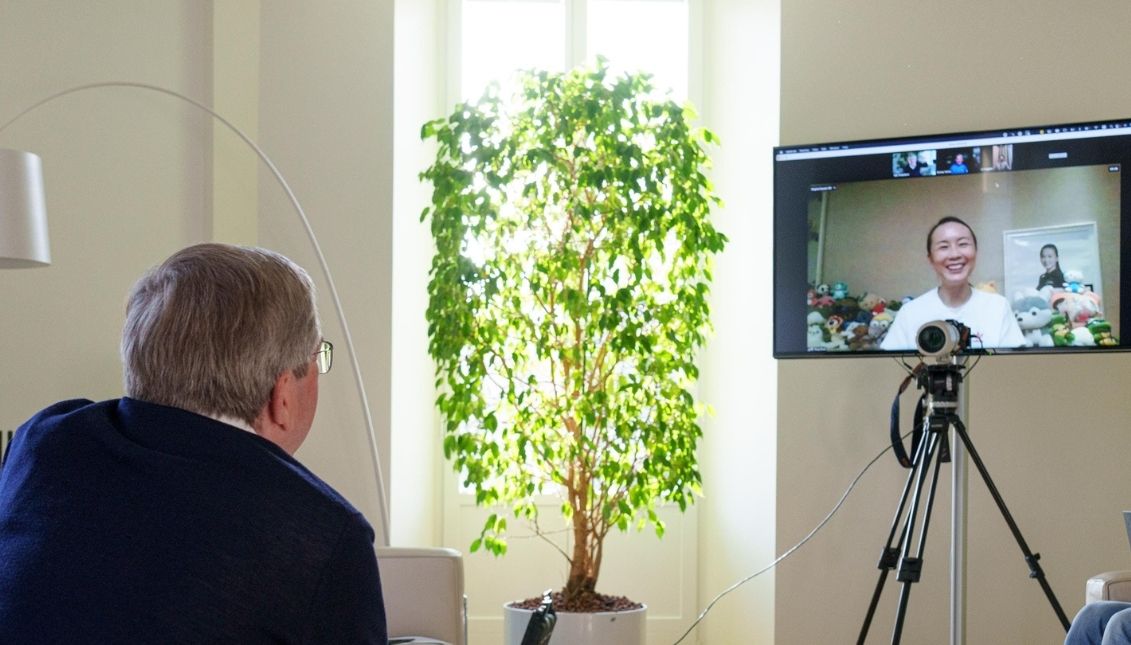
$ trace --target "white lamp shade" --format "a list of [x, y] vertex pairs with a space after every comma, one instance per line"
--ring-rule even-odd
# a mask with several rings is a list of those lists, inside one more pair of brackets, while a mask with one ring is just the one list
[[37, 155], [13, 149], [0, 149], [0, 269], [36, 267], [50, 265], [50, 253], [41, 161]]

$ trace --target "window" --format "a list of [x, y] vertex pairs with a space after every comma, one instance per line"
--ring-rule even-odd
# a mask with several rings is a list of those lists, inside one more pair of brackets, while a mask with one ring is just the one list
[[453, 0], [458, 8], [455, 12], [459, 45], [453, 49], [459, 54], [452, 67], [457, 77], [455, 93], [460, 100], [474, 99], [493, 80], [505, 83], [516, 69], [535, 68], [562, 71], [584, 62], [592, 62], [599, 54], [608, 59], [614, 70], [644, 71], [653, 74], [657, 89], [670, 89], [673, 98], [680, 101], [688, 99], [689, 55], [689, 0]]
[[589, 0], [587, 25], [588, 61], [596, 54], [603, 55], [619, 68], [651, 72], [658, 88], [669, 88], [674, 98], [681, 101], [688, 99], [689, 23], [687, 2], [672, 0]]
[[565, 67], [566, 36], [565, 23], [565, 3], [561, 0], [462, 0], [463, 6], [460, 24], [459, 95], [460, 100], [475, 99], [491, 81], [505, 82], [516, 69], [540, 68], [552, 71], [562, 71]]

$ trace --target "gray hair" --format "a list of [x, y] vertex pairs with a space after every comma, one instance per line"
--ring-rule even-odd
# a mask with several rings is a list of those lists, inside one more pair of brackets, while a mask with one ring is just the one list
[[229, 416], [251, 424], [268, 402], [277, 377], [290, 369], [299, 379], [306, 374], [321, 336], [310, 275], [289, 259], [267, 249], [208, 243], [183, 248], [139, 279], [129, 295], [121, 346], [126, 394], [130, 397], [212, 416]]

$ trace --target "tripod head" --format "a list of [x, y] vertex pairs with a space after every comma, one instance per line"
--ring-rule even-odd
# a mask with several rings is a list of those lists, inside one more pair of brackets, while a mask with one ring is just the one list
[[917, 387], [924, 390], [926, 423], [931, 431], [944, 431], [956, 414], [958, 403], [958, 391], [965, 365], [958, 361], [959, 353], [970, 348], [971, 331], [968, 327], [956, 320], [927, 321], [917, 332], [916, 339], [922, 362], [928, 357], [935, 358], [935, 365], [923, 364], [924, 369], [918, 370]]
[[932, 431], [945, 431], [957, 413], [959, 390], [959, 386], [963, 379], [962, 371], [965, 367], [964, 363], [959, 363], [956, 357], [952, 356], [946, 361], [930, 365], [923, 364], [925, 368], [918, 373], [917, 388], [924, 390], [925, 402], [924, 418], [926, 427]]
[[[915, 452], [926, 430], [945, 438], [948, 427], [958, 421], [959, 385], [963, 381], [962, 371], [965, 367], [964, 362], [959, 362], [959, 353], [970, 348], [971, 329], [956, 320], [938, 320], [924, 323], [915, 334], [920, 363], [911, 370], [900, 386], [892, 405], [890, 429], [893, 452], [900, 464], [907, 469], [913, 467], [913, 460], [910, 454]], [[914, 380], [918, 389], [925, 390], [915, 411], [915, 429], [912, 436], [910, 453], [904, 448], [899, 430], [899, 397]], [[950, 455], [944, 440], [943, 453]], [[928, 363], [928, 359], [934, 359], [934, 364]], [[942, 460], [949, 461], [949, 456]]]

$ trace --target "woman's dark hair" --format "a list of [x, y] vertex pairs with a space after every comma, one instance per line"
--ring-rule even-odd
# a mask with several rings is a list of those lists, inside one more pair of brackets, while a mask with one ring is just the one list
[[928, 256], [931, 252], [931, 241], [933, 234], [937, 228], [947, 223], [956, 223], [961, 225], [968, 229], [973, 240], [975, 249], [977, 249], [977, 238], [972, 228], [964, 221], [957, 217], [951, 216], [947, 216], [942, 218], [932, 226], [928, 233], [926, 246]]

